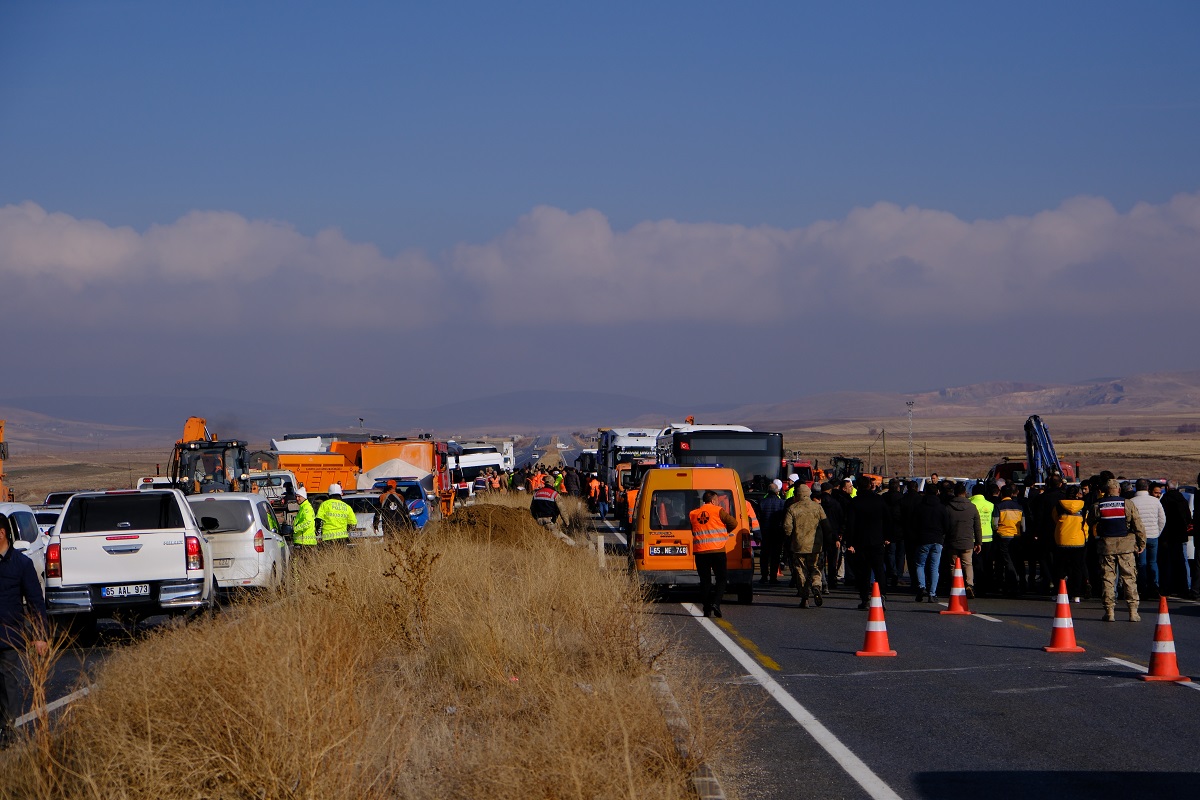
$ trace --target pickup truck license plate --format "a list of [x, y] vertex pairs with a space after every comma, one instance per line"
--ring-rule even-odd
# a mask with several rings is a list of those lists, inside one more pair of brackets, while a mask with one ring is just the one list
[[227, 568], [232, 566], [234, 561], [235, 560], [231, 557], [227, 558], [220, 558], [214, 559], [214, 568]]
[[143, 595], [150, 595], [150, 588], [149, 584], [136, 584], [134, 585], [110, 586], [102, 587], [101, 592], [102, 597], [121, 597]]
[[685, 556], [689, 553], [686, 545], [675, 545], [673, 546], [649, 546], [649, 555], [676, 556]]

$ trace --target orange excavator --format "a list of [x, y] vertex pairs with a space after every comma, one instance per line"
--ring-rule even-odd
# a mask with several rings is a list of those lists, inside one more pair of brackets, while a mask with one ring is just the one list
[[222, 440], [208, 431], [206, 419], [192, 416], [186, 420], [182, 436], [175, 444], [169, 466], [168, 474], [174, 484], [186, 494], [239, 491], [248, 486], [247, 442], [240, 440]]
[[9, 453], [8, 446], [4, 439], [4, 431], [5, 421], [0, 419], [0, 502], [15, 502], [15, 495], [12, 489], [6, 485], [5, 481], [4, 462], [8, 459]]

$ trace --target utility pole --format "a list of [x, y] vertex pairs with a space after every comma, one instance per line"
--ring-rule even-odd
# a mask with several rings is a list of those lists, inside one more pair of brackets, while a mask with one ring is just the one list
[[906, 402], [907, 407], [908, 425], [908, 472], [907, 477], [911, 479], [915, 475], [914, 466], [913, 427], [913, 415], [914, 401], [911, 400]]
[[926, 477], [930, 475], [929, 469], [928, 456], [928, 452], [927, 441], [923, 443], [924, 452], [925, 472]]
[[891, 478], [888, 466], [888, 461], [886, 437], [886, 427], [882, 431], [882, 442], [884, 462], [884, 475]]

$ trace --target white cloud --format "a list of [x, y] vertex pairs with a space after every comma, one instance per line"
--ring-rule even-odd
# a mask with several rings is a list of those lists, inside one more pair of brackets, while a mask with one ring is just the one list
[[[1015, 312], [1083, 315], [1119, 311], [1129, 320], [1143, 314], [1188, 310], [1195, 299], [1170, 289], [1192, 279], [1200, 249], [1200, 194], [1180, 194], [1163, 205], [1141, 204], [1122, 214], [1103, 198], [1079, 197], [1032, 216], [966, 222], [946, 212], [884, 203], [854, 210], [845, 218], [792, 229], [663, 220], [616, 232], [601, 212], [537, 207], [487, 244], [460, 244], [437, 261], [415, 251], [387, 257], [371, 244], [350, 242], [336, 229], [305, 236], [286, 223], [247, 219], [233, 212], [199, 211], [142, 232], [46, 211], [30, 202], [0, 208], [0, 276], [30, 293], [52, 292], [64, 315], [58, 324], [71, 324], [72, 298], [99, 288], [154, 303], [224, 302], [235, 310], [341, 329], [403, 329], [456, 317], [471, 325], [722, 321], [754, 325], [795, 322], [807, 315], [867, 315], [881, 323], [929, 316], [995, 322]], [[151, 313], [133, 302], [127, 314]]]

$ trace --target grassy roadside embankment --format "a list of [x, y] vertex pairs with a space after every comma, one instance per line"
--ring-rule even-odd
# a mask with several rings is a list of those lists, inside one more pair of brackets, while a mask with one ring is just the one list
[[[687, 797], [693, 764], [680, 759], [651, 688], [652, 664], [666, 649], [647, 626], [647, 609], [637, 588], [622, 569], [598, 570], [594, 551], [563, 545], [516, 508], [482, 503], [459, 511], [452, 522], [436, 523], [416, 538], [322, 552], [297, 568], [295, 583], [283, 596], [162, 632], [113, 653], [94, 676], [100, 688], [68, 708], [39, 745], [27, 744], [0, 758], [0, 796], [7, 798], [370, 798]], [[694, 714], [691, 753], [702, 755], [718, 735]], [[675, 672], [671, 678], [686, 710], [702, 693]]]

